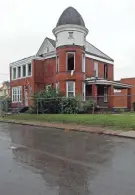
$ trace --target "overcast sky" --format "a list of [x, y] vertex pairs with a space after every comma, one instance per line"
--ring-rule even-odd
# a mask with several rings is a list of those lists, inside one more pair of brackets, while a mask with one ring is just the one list
[[63, 0], [50, 1], [42, 0], [0, 0], [0, 81], [9, 79], [9, 63], [34, 54], [36, 53], [45, 37], [53, 38], [52, 30], [55, 26], [63, 10], [69, 6], [72, 6], [78, 10], [82, 16], [89, 31], [87, 38], [88, 41], [96, 46], [105, 53], [115, 60], [114, 70], [115, 68], [115, 79], [119, 79], [122, 77], [135, 77], [135, 62], [134, 58], [135, 54], [135, 0], [82, 0], [84, 1], [72, 0], [65, 1]]

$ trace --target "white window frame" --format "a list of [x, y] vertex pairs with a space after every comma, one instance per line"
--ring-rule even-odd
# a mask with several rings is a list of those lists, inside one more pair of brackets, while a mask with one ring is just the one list
[[57, 54], [56, 59], [56, 73], [60, 72], [59, 71], [59, 56]]
[[56, 91], [58, 94], [59, 90], [59, 82], [57, 82], [56, 85]]
[[[22, 69], [21, 66], [17, 66], [17, 78], [20, 78], [21, 78], [22, 73], [21, 72]], [[19, 70], [18, 72], [19, 69], [20, 67], [20, 77], [19, 76]]]
[[[75, 97], [75, 82], [73, 81], [67, 81], [66, 84], [66, 97], [71, 97], [67, 94], [70, 92], [74, 93], [73, 94], [73, 97]], [[68, 84], [71, 83], [69, 84], [73, 83], [73, 91], [68, 91]]]
[[82, 72], [84, 72], [85, 74], [86, 68], [86, 61], [85, 54], [82, 54]]
[[74, 39], [73, 35], [74, 33], [75, 32], [72, 31], [68, 32], [68, 36], [69, 34], [68, 39]]
[[95, 73], [94, 77], [98, 77], [98, 71], [99, 65], [97, 61], [94, 61], [94, 73]]
[[84, 82], [82, 82], [82, 100], [85, 101], [86, 99], [86, 83]]
[[[27, 71], [27, 75], [25, 76], [29, 76], [27, 77], [32, 76], [32, 64], [30, 63], [26, 65]], [[29, 65], [31, 65], [31, 74], [29, 74]]]
[[[16, 80], [17, 76], [17, 67], [12, 67], [12, 80]], [[14, 70], [16, 70], [15, 77], [14, 79]]]
[[108, 101], [108, 87], [104, 87], [104, 103], [107, 103]]
[[19, 87], [13, 87], [12, 90], [12, 103], [15, 103], [22, 102], [22, 86], [17, 86]]
[[48, 85], [46, 85], [46, 90], [47, 92], [49, 88], [52, 88], [52, 85], [50, 84]]
[[[22, 76], [23, 78], [27, 77], [27, 65], [26, 64], [24, 65], [22, 65]], [[24, 77], [23, 71], [23, 67], [25, 66], [25, 75]]]
[[71, 71], [73, 70], [68, 70], [68, 55], [70, 54], [74, 54], [74, 72], [75, 70], [75, 52], [67, 52], [66, 57], [66, 67], [67, 71]]

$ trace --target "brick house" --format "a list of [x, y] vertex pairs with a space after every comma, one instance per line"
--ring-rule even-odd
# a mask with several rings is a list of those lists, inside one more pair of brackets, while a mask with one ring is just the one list
[[11, 85], [12, 103], [12, 107], [27, 107], [32, 103], [30, 98], [33, 93], [41, 90], [45, 87], [51, 86], [60, 90], [66, 97], [73, 96], [81, 96], [83, 100], [90, 98], [94, 99], [99, 107], [113, 108], [114, 92], [114, 88], [126, 89], [130, 88], [130, 85], [119, 82], [114, 82], [114, 60], [86, 40], [88, 32], [83, 19], [81, 15], [72, 7], [68, 7], [62, 14], [59, 19], [56, 26], [53, 30], [53, 33], [55, 37], [55, 41], [49, 38], [45, 38], [36, 55], [19, 60], [10, 64], [10, 79]]
[[122, 83], [127, 83], [127, 84], [132, 86], [130, 90], [129, 89], [119, 90], [115, 90], [114, 105], [115, 108], [128, 108], [132, 110], [133, 108], [133, 102], [135, 102], [135, 78], [123, 78], [119, 81]]

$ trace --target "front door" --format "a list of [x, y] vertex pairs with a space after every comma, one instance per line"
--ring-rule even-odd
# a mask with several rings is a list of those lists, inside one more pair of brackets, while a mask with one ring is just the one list
[[27, 106], [28, 106], [28, 93], [27, 89], [24, 89], [24, 105]]

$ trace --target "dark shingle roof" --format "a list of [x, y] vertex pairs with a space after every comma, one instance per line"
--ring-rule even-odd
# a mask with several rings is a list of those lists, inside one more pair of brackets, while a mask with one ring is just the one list
[[64, 10], [58, 21], [57, 25], [56, 25], [57, 27], [61, 25], [72, 24], [79, 25], [85, 27], [85, 25], [84, 21], [82, 17], [78, 12], [77, 10], [72, 7], [68, 7], [68, 8]]

